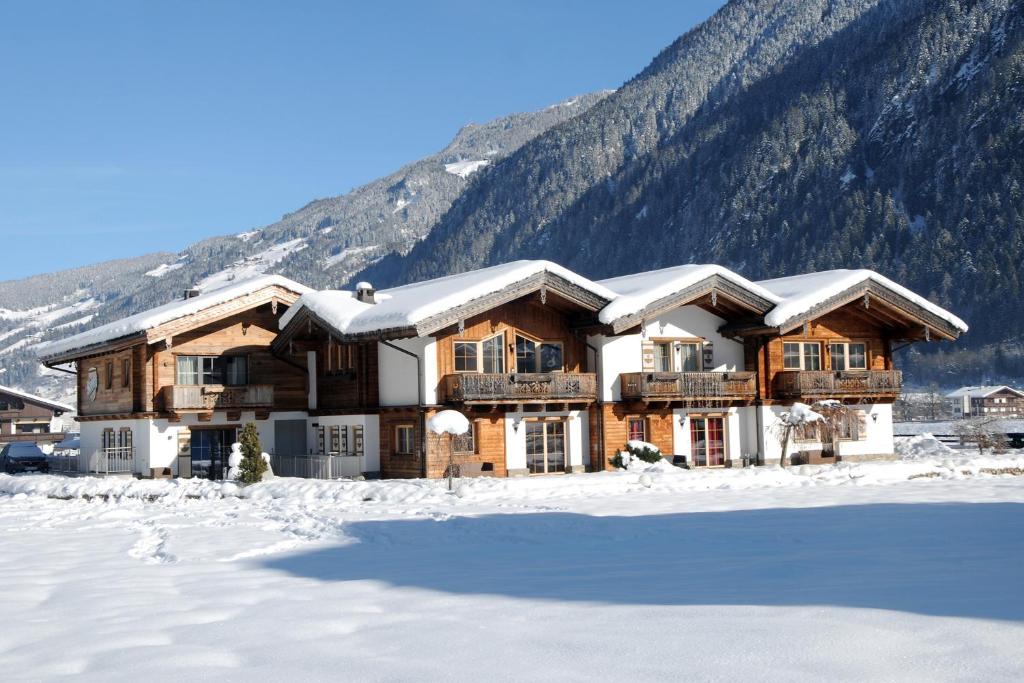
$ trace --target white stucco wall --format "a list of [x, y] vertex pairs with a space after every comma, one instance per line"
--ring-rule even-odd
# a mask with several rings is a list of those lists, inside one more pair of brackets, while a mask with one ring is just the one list
[[[646, 339], [665, 338], [701, 338], [713, 344], [713, 366], [704, 370], [727, 371], [743, 370], [744, 365], [744, 353], [742, 344], [721, 336], [717, 330], [726, 321], [696, 306], [682, 306], [646, 323], [645, 327]], [[601, 389], [603, 401], [620, 401], [619, 377], [621, 373], [642, 371], [642, 347], [645, 337], [638, 333], [608, 337], [598, 335], [589, 337], [587, 342], [601, 350]]]
[[522, 421], [527, 418], [550, 417], [568, 417], [566, 428], [567, 454], [566, 463], [568, 467], [585, 468], [589, 465], [589, 424], [587, 411], [563, 411], [559, 412], [527, 412], [507, 413], [504, 421], [505, 427], [506, 467], [510, 471], [527, 469], [526, 446], [526, 430]]
[[[857, 441], [839, 441], [838, 453], [841, 457], [892, 456], [894, 452], [894, 446], [891, 404], [862, 404], [848, 406], [852, 410], [859, 410], [866, 413], [865, 425], [865, 433], [860, 435]], [[781, 444], [775, 430], [779, 420], [778, 415], [789, 410], [786, 406], [757, 407], [761, 412], [763, 426], [764, 456], [766, 462], [778, 463], [781, 456]], [[795, 442], [791, 438], [788, 449], [790, 454], [802, 449], [811, 449], [820, 448], [821, 444], [817, 442], [803, 441]]]
[[379, 473], [381, 468], [379, 449], [380, 442], [379, 433], [379, 419], [377, 415], [345, 415], [341, 416], [326, 416], [310, 417], [308, 421], [308, 443], [315, 452], [318, 445], [318, 439], [317, 430], [318, 426], [326, 427], [335, 426], [344, 426], [348, 427], [359, 426], [363, 427], [363, 443], [364, 447], [363, 456], [360, 466], [362, 473]]
[[[380, 404], [384, 406], [407, 406], [419, 404], [419, 392], [417, 386], [417, 364], [415, 359], [383, 344], [378, 344], [378, 361]], [[437, 352], [435, 339], [431, 337], [394, 340], [389, 343], [416, 354], [421, 360], [424, 378], [424, 400], [427, 405], [437, 404], [436, 388], [438, 380], [437, 373]]]

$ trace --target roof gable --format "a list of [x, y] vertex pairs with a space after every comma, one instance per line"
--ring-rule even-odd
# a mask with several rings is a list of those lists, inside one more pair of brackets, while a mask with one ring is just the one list
[[1006, 385], [983, 385], [981, 386], [969, 386], [961, 387], [953, 391], [946, 394], [946, 398], [961, 398], [965, 397], [978, 398], [986, 398], [1003, 391], [1012, 393], [1020, 397], [1024, 397], [1024, 392], [1015, 389]]
[[195, 327], [205, 325], [244, 310], [276, 300], [291, 304], [302, 294], [313, 290], [282, 276], [270, 275], [247, 280], [190, 298], [174, 301], [97, 327], [63, 339], [42, 344], [38, 348], [40, 359], [47, 365], [62, 363], [113, 346], [138, 343], [143, 340], [149, 343]]
[[14, 396], [24, 401], [32, 403], [61, 412], [74, 412], [74, 408], [66, 404], [51, 400], [16, 389], [6, 386], [0, 385], [0, 394]]
[[777, 297], [778, 303], [765, 317], [765, 325], [784, 333], [836, 309], [861, 300], [866, 310], [870, 310], [873, 301], [881, 303], [881, 309], [874, 312], [881, 318], [898, 319], [921, 326], [921, 333], [914, 333], [913, 338], [936, 336], [952, 340], [968, 329], [967, 324], [951, 313], [913, 292], [870, 270], [834, 270], [762, 281], [757, 283]]
[[[684, 305], [693, 304], [710, 295], [710, 301], [705, 299], [704, 306], [721, 317], [730, 317], [729, 312], [745, 311], [753, 315], [761, 316], [778, 301], [770, 292], [722, 266], [707, 264], [689, 264], [680, 266], [603, 280], [598, 283], [616, 292], [617, 297], [599, 313], [601, 322], [611, 325], [615, 333], [630, 329], [647, 318], [652, 318]], [[724, 299], [718, 306], [719, 294]]]

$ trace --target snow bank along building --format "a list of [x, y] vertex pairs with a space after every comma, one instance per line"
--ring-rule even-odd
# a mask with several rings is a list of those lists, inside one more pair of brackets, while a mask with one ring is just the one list
[[957, 317], [882, 276], [867, 270], [841, 270], [756, 282], [716, 265], [686, 265], [595, 282], [548, 261], [521, 261], [380, 291], [363, 282], [353, 291], [314, 291], [280, 276], [266, 276], [195, 296], [51, 344], [42, 351], [46, 366], [76, 366], [84, 468], [102, 472], [112, 460], [139, 475], [219, 476], [236, 428], [254, 420], [279, 472], [316, 476], [438, 477], [444, 473], [449, 454], [425, 430], [426, 419], [441, 409], [454, 408], [470, 418], [471, 431], [452, 443], [462, 473], [504, 476], [601, 470], [628, 440], [646, 441], [694, 466], [720, 467], [778, 460], [782, 451], [773, 432], [779, 414], [794, 403], [833, 399], [850, 406], [835, 442], [823, 443], [816, 428], [797, 433], [789, 450], [813, 461], [892, 455], [892, 404], [901, 390], [901, 374], [893, 367], [893, 346], [921, 340], [954, 340], [968, 327]]

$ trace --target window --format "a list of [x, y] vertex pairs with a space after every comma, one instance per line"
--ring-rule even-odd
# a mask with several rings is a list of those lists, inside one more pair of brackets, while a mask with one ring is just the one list
[[796, 370], [815, 371], [821, 369], [820, 346], [817, 342], [785, 342], [783, 346], [783, 362], [785, 370]]
[[122, 448], [131, 448], [133, 445], [133, 434], [130, 428], [122, 427], [118, 433], [118, 446]]
[[842, 415], [838, 425], [838, 439], [850, 441], [858, 441], [861, 435], [860, 430], [861, 418], [864, 412], [851, 410]]
[[340, 344], [332, 341], [328, 341], [326, 352], [326, 359], [324, 371], [328, 374], [334, 374], [348, 372], [355, 368], [356, 350], [356, 345], [352, 344]]
[[131, 366], [131, 362], [130, 358], [123, 358], [122, 361], [122, 387], [128, 387], [130, 382]]
[[661, 342], [654, 345], [654, 367], [656, 372], [668, 372], [672, 371], [672, 346], [671, 342]]
[[458, 341], [454, 343], [454, 352], [455, 368], [456, 372], [478, 372], [478, 353], [477, 342], [463, 342]]
[[504, 374], [504, 335], [500, 334], [484, 340], [481, 345], [482, 349], [483, 363], [483, 373]]
[[699, 372], [701, 363], [700, 354], [700, 345], [696, 343], [679, 343], [679, 355], [678, 372]]
[[867, 370], [866, 344], [862, 343], [831, 343], [830, 350], [832, 369], [836, 371], [857, 370]]
[[176, 384], [181, 385], [195, 385], [199, 384], [199, 358], [194, 356], [177, 356], [177, 371]]
[[471, 454], [476, 452], [475, 443], [475, 431], [476, 425], [475, 421], [471, 421], [468, 431], [464, 434], [454, 435], [451, 442], [454, 453]]
[[537, 342], [517, 334], [516, 339], [516, 371], [521, 373], [560, 372], [564, 369], [563, 356], [563, 347], [561, 342]]
[[394, 452], [398, 455], [413, 455], [415, 446], [415, 430], [413, 425], [400, 425], [395, 427], [395, 441]]
[[647, 441], [646, 428], [646, 422], [644, 418], [640, 417], [631, 417], [627, 419], [628, 437], [628, 441]]
[[821, 441], [821, 425], [817, 422], [811, 422], [795, 426], [793, 430], [793, 439], [796, 441]]
[[114, 365], [112, 361], [107, 361], [105, 369], [106, 370], [105, 377], [105, 389], [112, 389], [113, 385], [114, 369]]
[[178, 356], [176, 368], [176, 385], [214, 385], [225, 384], [235, 386], [240, 386], [248, 383], [247, 363], [247, 356]]

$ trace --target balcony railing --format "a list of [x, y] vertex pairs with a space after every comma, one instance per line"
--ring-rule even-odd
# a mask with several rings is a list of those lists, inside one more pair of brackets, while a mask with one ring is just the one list
[[775, 377], [775, 393], [780, 397], [824, 397], [857, 396], [886, 396], [899, 394], [902, 383], [902, 373], [896, 370], [872, 371], [781, 371]]
[[273, 404], [274, 390], [273, 385], [249, 385], [241, 386], [207, 385], [189, 386], [183, 385], [163, 387], [165, 408], [169, 412], [188, 410], [208, 410], [268, 407]]
[[527, 373], [493, 374], [466, 373], [445, 375], [443, 383], [444, 400], [451, 402], [467, 402], [490, 403], [497, 402], [590, 401], [596, 399], [597, 391], [596, 375], [592, 373]]
[[754, 399], [756, 390], [755, 372], [635, 372], [620, 374], [621, 395], [624, 399], [693, 400], [704, 399], [741, 401]]
[[271, 467], [274, 475], [284, 477], [295, 477], [311, 479], [334, 479], [359, 477], [362, 473], [364, 457], [356, 454], [282, 455], [272, 454], [271, 459]]

